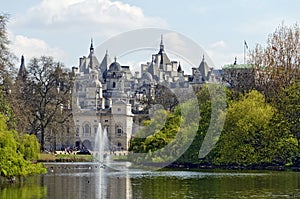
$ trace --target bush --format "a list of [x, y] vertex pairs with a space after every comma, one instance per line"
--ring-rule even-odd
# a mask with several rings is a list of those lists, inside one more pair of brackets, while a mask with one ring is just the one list
[[46, 169], [40, 164], [34, 164], [29, 161], [34, 159], [38, 157], [39, 149], [36, 138], [30, 135], [19, 136], [17, 132], [13, 131], [9, 131], [5, 123], [5, 117], [2, 115], [0, 115], [0, 175], [5, 177], [10, 178], [14, 176], [25, 176], [30, 174], [34, 174], [45, 173]]

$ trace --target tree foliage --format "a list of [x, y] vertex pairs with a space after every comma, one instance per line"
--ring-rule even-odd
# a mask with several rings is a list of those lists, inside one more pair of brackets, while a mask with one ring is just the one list
[[8, 15], [2, 14], [0, 14], [0, 81], [2, 85], [6, 79], [7, 80], [11, 75], [13, 71], [13, 61], [15, 58], [15, 57], [10, 51], [8, 47], [9, 43], [9, 41], [7, 35], [6, 24], [8, 21]]
[[[62, 71], [60, 63], [54, 61], [52, 57], [45, 57], [43, 56], [39, 58], [33, 58], [30, 62], [28, 68], [28, 78], [20, 85], [16, 87], [15, 96], [16, 94], [16, 107], [21, 106], [27, 107], [23, 109], [22, 115], [24, 116], [28, 125], [26, 130], [36, 135], [41, 135], [41, 147], [43, 151], [45, 148], [45, 139], [46, 131], [52, 131], [57, 129], [49, 129], [48, 127], [60, 126], [70, 121], [71, 114], [68, 110], [70, 107], [72, 82], [72, 78], [69, 74]], [[21, 89], [21, 93], [17, 91]]]
[[256, 89], [263, 92], [268, 98], [274, 97], [277, 93], [281, 91], [281, 88], [287, 87], [293, 84], [297, 80], [299, 80], [300, 76], [299, 69], [300, 71], [300, 30], [298, 24], [293, 25], [289, 27], [282, 23], [274, 32], [275, 33], [270, 34], [267, 40], [267, 44], [265, 48], [262, 45], [258, 44], [255, 48], [250, 54], [250, 58], [249, 63], [255, 68], [256, 82]]
[[284, 164], [288, 163], [289, 159], [287, 158], [296, 153], [296, 141], [294, 137], [289, 135], [284, 125], [276, 120], [278, 118], [276, 109], [269, 104], [265, 102], [265, 99], [263, 95], [256, 91], [252, 91], [245, 95], [241, 100], [231, 103], [227, 111], [226, 120], [225, 124], [218, 147], [218, 155], [215, 159], [215, 164], [234, 165], [243, 165], [241, 166], [252, 165], [269, 164], [273, 163]]
[[278, 96], [276, 100], [276, 106], [282, 115], [283, 117], [282, 119], [287, 122], [287, 127], [292, 135], [296, 137], [297, 139], [297, 144], [300, 151], [300, 84], [299, 82], [295, 82], [294, 84], [284, 89], [283, 90]]
[[144, 128], [139, 132], [136, 135], [131, 141], [131, 146], [129, 150], [139, 153], [146, 153], [150, 151], [155, 151], [162, 148], [172, 141], [178, 130], [180, 122], [180, 118], [179, 116], [161, 109], [157, 111], [152, 120], [148, 120], [144, 121]]
[[145, 153], [143, 161], [150, 162], [159, 162], [164, 163], [176, 160], [179, 157], [184, 153], [191, 143], [195, 136], [195, 132], [197, 131], [199, 116], [198, 112], [197, 103], [195, 100], [190, 100], [174, 108], [174, 112], [170, 112], [165, 110], [159, 110], [154, 116], [151, 120], [144, 122], [145, 127], [139, 132], [135, 136], [131, 141], [130, 146], [130, 150], [136, 153]]
[[42, 173], [46, 171], [41, 164], [33, 164], [28, 160], [38, 157], [39, 152], [37, 139], [34, 137], [20, 137], [18, 133], [12, 130], [8, 130], [8, 129], [5, 123], [5, 117], [2, 115], [0, 115], [0, 155], [1, 153], [0, 160], [0, 175], [5, 177], [10, 178], [14, 176], [24, 176], [32, 174]]

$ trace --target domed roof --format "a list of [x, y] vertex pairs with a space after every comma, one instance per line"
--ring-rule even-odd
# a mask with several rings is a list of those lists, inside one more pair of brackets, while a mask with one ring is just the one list
[[109, 71], [121, 71], [121, 65], [116, 61], [116, 57], [115, 60], [109, 67]]
[[147, 81], [153, 82], [153, 79], [152, 75], [148, 72], [146, 72], [142, 74], [142, 79], [149, 80]]

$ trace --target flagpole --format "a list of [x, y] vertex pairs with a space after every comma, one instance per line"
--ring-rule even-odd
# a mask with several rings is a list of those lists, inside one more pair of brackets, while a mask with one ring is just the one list
[[246, 48], [248, 51], [248, 45], [245, 39], [244, 41], [244, 64], [246, 64]]
[[246, 42], [244, 39], [244, 46], [243, 44], [244, 48], [244, 63], [245, 65], [246, 56], [245, 58], [246, 48], [245, 42]]

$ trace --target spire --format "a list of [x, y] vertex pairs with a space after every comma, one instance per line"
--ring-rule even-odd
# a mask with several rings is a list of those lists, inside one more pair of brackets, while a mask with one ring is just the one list
[[202, 62], [206, 61], [205, 60], [205, 56], [203, 52], [203, 57]]
[[160, 46], [160, 51], [164, 51], [163, 37], [162, 33], [161, 35], [161, 39]]
[[24, 81], [25, 81], [27, 77], [27, 74], [25, 66], [25, 60], [23, 54], [21, 57], [21, 63], [18, 73], [18, 77], [16, 78]]
[[90, 53], [94, 53], [93, 40], [93, 38], [91, 38], [90, 52]]
[[21, 59], [21, 66], [25, 65], [24, 62], [24, 56], [22, 54]]
[[182, 68], [180, 62], [179, 63], [178, 67], [177, 72], [181, 73], [182, 72]]

